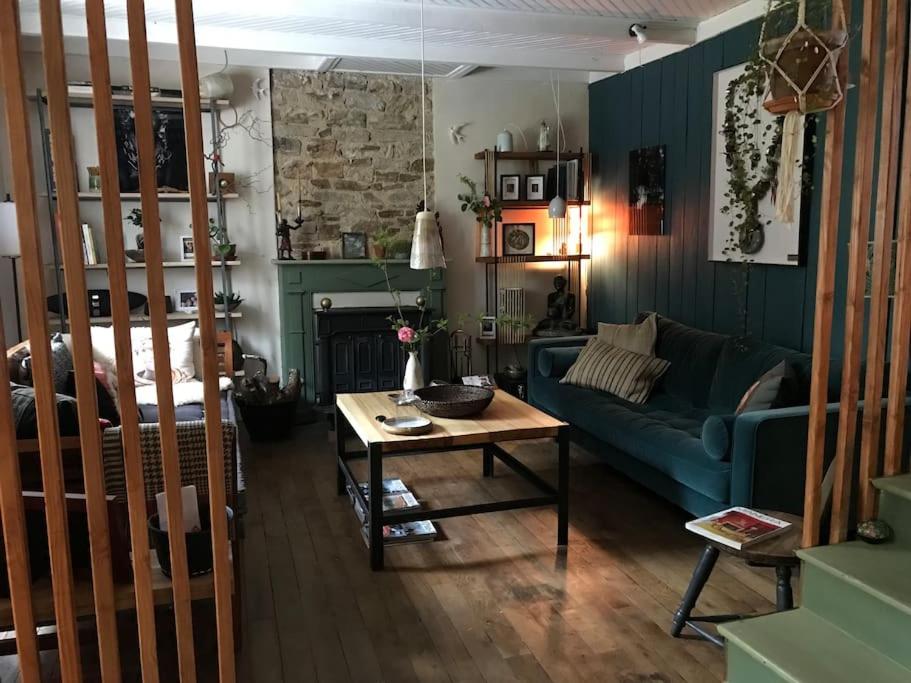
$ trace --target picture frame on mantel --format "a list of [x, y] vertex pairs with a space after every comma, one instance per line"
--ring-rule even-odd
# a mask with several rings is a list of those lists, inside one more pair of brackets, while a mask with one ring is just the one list
[[342, 259], [367, 259], [367, 236], [365, 232], [341, 232], [342, 254]]
[[[726, 194], [729, 190], [730, 176], [726, 161], [724, 135], [722, 131], [725, 121], [725, 99], [730, 84], [745, 72], [745, 63], [715, 72], [714, 76], [711, 175], [710, 185], [711, 195], [708, 249], [708, 261], [733, 262], [747, 261], [752, 264], [773, 265], [795, 267], [803, 264], [806, 227], [806, 218], [804, 190], [812, 186], [813, 154], [813, 133], [813, 119], [808, 117], [806, 129], [804, 125], [799, 126], [796, 149], [803, 151], [804, 168], [794, 172], [794, 222], [784, 223], [777, 220], [773, 197], [770, 191], [759, 203], [759, 220], [763, 227], [760, 236], [746, 254], [731, 245], [732, 226], [730, 213], [725, 210], [729, 202]], [[775, 124], [775, 117], [759, 105], [757, 130], [763, 130], [766, 126]]]

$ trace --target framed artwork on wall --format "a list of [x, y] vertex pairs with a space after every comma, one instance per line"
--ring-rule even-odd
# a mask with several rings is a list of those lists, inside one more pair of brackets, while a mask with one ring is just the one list
[[545, 180], [545, 175], [526, 175], [526, 200], [533, 201], [544, 200]]
[[535, 223], [504, 223], [502, 226], [502, 256], [533, 255], [535, 247]]
[[482, 339], [491, 340], [496, 339], [497, 333], [496, 316], [485, 315], [480, 318], [479, 329], [479, 338]]
[[176, 310], [180, 312], [190, 313], [194, 313], [198, 311], [198, 296], [196, 290], [179, 290], [176, 294]]
[[181, 260], [186, 261], [193, 260], [195, 257], [195, 251], [193, 237], [191, 236], [181, 236]]
[[342, 259], [365, 259], [367, 256], [367, 235], [363, 232], [346, 232], [341, 234], [342, 246]]
[[662, 145], [632, 150], [629, 155], [629, 235], [663, 235], [665, 231], [665, 187], [666, 147]]
[[[742, 215], [737, 206], [731, 206], [730, 193], [731, 172], [728, 167], [724, 130], [726, 109], [725, 102], [728, 89], [746, 70], [743, 64], [714, 73], [711, 175], [710, 185], [711, 197], [709, 221], [708, 257], [709, 261], [748, 261], [755, 264], [798, 266], [802, 263], [801, 249], [805, 224], [803, 201], [804, 182], [813, 182], [809, 177], [812, 170], [812, 134], [807, 136], [803, 122], [799, 125], [795, 147], [805, 163], [793, 173], [794, 220], [789, 223], [779, 221], [776, 216], [774, 191], [771, 186], [758, 202], [758, 213], [754, 228], [746, 229], [737, 223], [737, 216]], [[771, 146], [777, 118], [758, 105], [758, 120], [754, 135], [763, 136], [757, 143], [762, 149]], [[766, 163], [760, 163], [758, 170], [747, 175], [747, 183], [755, 187]], [[807, 129], [813, 126], [813, 118], [807, 120]], [[791, 163], [800, 164], [800, 160], [794, 159]]]
[[500, 198], [504, 201], [514, 201], [520, 199], [520, 175], [503, 175], [500, 180], [501, 182], [501, 187]]

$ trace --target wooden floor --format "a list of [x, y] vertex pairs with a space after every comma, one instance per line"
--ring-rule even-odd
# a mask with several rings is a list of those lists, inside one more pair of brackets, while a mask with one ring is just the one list
[[[385, 572], [371, 573], [358, 523], [346, 496], [336, 497], [332, 434], [320, 424], [299, 428], [294, 441], [247, 448], [248, 513], [246, 517], [243, 647], [238, 660], [238, 680], [247, 683], [381, 681], [545, 682], [721, 681], [724, 677], [723, 651], [701, 641], [672, 639], [666, 632], [702, 545], [682, 528], [687, 516], [574, 446], [571, 475], [570, 546], [565, 554], [555, 550], [556, 518], [552, 509], [527, 510], [440, 521], [442, 541], [387, 549]], [[387, 461], [387, 476], [401, 476], [422, 501], [437, 507], [528, 494], [528, 484], [498, 464], [494, 479], [482, 480], [480, 451], [400, 457]], [[775, 585], [770, 571], [750, 569], [723, 556], [699, 604], [704, 611], [714, 613], [770, 611]], [[214, 680], [213, 620], [202, 604], [194, 613], [201, 681]], [[555, 446], [535, 441], [510, 450], [548, 478], [555, 473]], [[124, 680], [139, 680], [128, 650], [135, 650], [135, 625], [124, 624]], [[158, 613], [164, 661], [173, 661], [170, 614]], [[14, 658], [1, 658], [0, 681], [17, 680]], [[44, 653], [46, 679], [54, 680], [55, 652]], [[91, 680], [91, 644], [89, 649], [86, 680]]]

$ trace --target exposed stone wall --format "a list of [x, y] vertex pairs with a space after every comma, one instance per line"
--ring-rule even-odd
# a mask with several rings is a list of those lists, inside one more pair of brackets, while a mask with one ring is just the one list
[[[271, 71], [272, 121], [274, 144], [275, 187], [282, 215], [290, 221], [297, 216], [299, 191], [305, 224], [291, 235], [296, 257], [300, 248], [318, 243], [329, 250], [330, 257], [341, 257], [340, 232], [364, 232], [370, 235], [379, 227], [401, 228], [407, 236], [413, 228], [414, 209], [423, 196], [421, 135], [420, 78], [278, 69]], [[427, 82], [427, 146], [428, 192], [433, 206], [433, 147], [431, 85]]]

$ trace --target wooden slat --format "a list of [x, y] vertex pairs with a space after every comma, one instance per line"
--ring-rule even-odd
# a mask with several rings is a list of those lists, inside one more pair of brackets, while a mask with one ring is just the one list
[[[235, 680], [231, 564], [228, 551], [224, 458], [222, 443], [221, 410], [218, 382], [218, 363], [216, 355], [216, 330], [213, 306], [201, 306], [199, 313], [200, 339], [203, 361], [204, 402], [207, 458], [216, 602], [216, 616], [220, 682], [231, 683]], [[209, 244], [203, 140], [199, 99], [187, 96], [184, 100], [184, 119], [193, 235], [195, 245]], [[192, 0], [175, 0], [182, 91], [188, 93], [194, 92], [199, 83]], [[213, 294], [211, 260], [206, 249], [198, 249], [195, 254], [196, 289], [201, 301], [211, 301]]]
[[[874, 235], [872, 287], [868, 328], [865, 394], [866, 398], [861, 427], [861, 439], [858, 512], [860, 519], [868, 519], [874, 515], [876, 504], [876, 493], [872, 483], [880, 467], [883, 379], [887, 345], [895, 211], [897, 200], [897, 174], [899, 165], [903, 66], [906, 53], [908, 5], [907, 0], [891, 0], [887, 3], [886, 44], [883, 89], [883, 110], [880, 138], [880, 154]], [[838, 538], [844, 541], [847, 531]]]
[[[139, 179], [144, 225], [148, 303], [150, 313], [155, 373], [157, 377], [171, 377], [164, 288], [164, 276], [154, 148], [148, 50], [143, 0], [136, 0], [127, 3], [130, 57], [134, 97], [135, 131], [139, 156]], [[189, 580], [184, 534], [170, 533], [169, 537], [179, 670], [182, 683], [192, 683], [196, 678]], [[183, 520], [181, 482], [172, 385], [168, 382], [157, 382], [162, 467], [169, 520]], [[198, 244], [208, 244], [205, 239]], [[187, 92], [196, 92], [194, 87]]]
[[[110, 74], [103, 0], [86, 0], [86, 15], [89, 52], [92, 76], [95, 125], [101, 177], [101, 196], [110, 291], [117, 373], [119, 377], [134, 377], [130, 328], [130, 313], [124, 244]], [[146, 519], [146, 501], [135, 387], [132, 382], [121, 382], [118, 394], [133, 565], [133, 576], [138, 627], [141, 668], [144, 683], [154, 683], [159, 680], [150, 550]]]
[[[828, 377], [830, 364], [832, 323], [835, 286], [835, 271], [838, 242], [839, 208], [844, 156], [845, 104], [844, 100], [827, 113], [824, 154], [815, 305], [814, 316], [811, 384], [808, 426], [807, 465], [805, 489], [804, 523], [802, 545], [806, 547], [818, 545], [820, 532], [820, 520], [823, 504], [821, 487], [823, 476], [828, 389]], [[847, 53], [843, 51], [839, 66], [842, 76], [846, 72]]]
[[[59, 434], [49, 341], [50, 332], [46, 312], [46, 295], [43, 277], [43, 263], [32, 155], [27, 142], [31, 139], [24, 85], [19, 32], [20, 27], [16, 0], [0, 0], [0, 34], [2, 38], [2, 63], [7, 122], [10, 132], [10, 163], [16, 171], [13, 176], [28, 328], [32, 337], [31, 352], [43, 484], [47, 499], [46, 513], [59, 647], [60, 670], [66, 680], [78, 681], [81, 677], [73, 598], [73, 580], [70, 557]], [[34, 632], [23, 633], [27, 654], [34, 646]], [[27, 593], [17, 596], [20, 601], [30, 598]]]
[[77, 193], [78, 182], [72, 144], [73, 136], [69, 108], [60, 0], [43, 0], [40, 4], [44, 68], [57, 200], [58, 231], [65, 271], [66, 290], [71, 294], [67, 300], [71, 334], [76, 394], [78, 398], [78, 418], [88, 524], [100, 666], [103, 681], [120, 681], [120, 663], [114, 602], [109, 523], [105, 499], [101, 436], [99, 425], [88, 302], [82, 293], [88, 290], [83, 263], [83, 242]]
[[859, 92], [859, 106], [849, 247], [844, 340], [844, 356], [842, 372], [839, 417], [834, 466], [834, 477], [831, 536], [834, 542], [840, 541], [845, 532], [853, 488], [854, 458], [856, 444], [857, 416], [863, 343], [867, 258], [870, 230], [873, 175], [875, 160], [879, 87], [881, 25], [880, 2], [871, 2], [864, 5]]
[[[900, 179], [900, 203], [898, 216], [896, 286], [893, 313], [888, 405], [886, 419], [884, 474], [888, 476], [899, 474], [902, 466], [903, 435], [905, 423], [905, 400], [907, 389], [909, 362], [909, 348], [911, 344], [911, 68], [906, 75], [906, 95], [904, 113], [904, 138]], [[911, 54], [911, 40], [907, 48]]]

